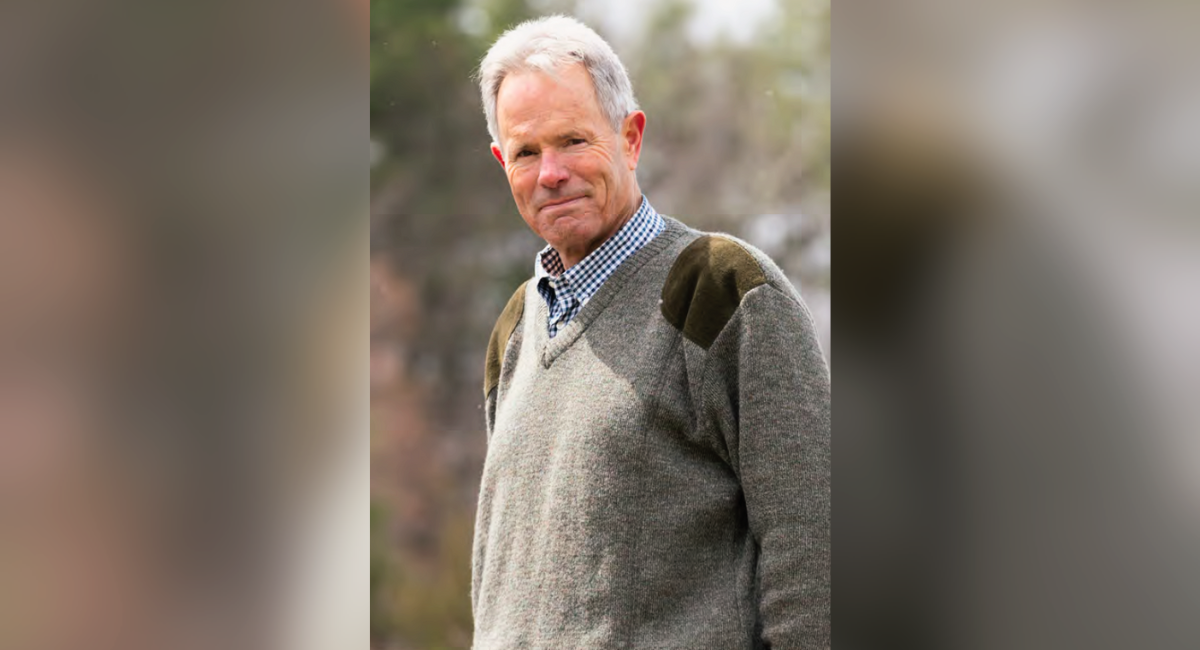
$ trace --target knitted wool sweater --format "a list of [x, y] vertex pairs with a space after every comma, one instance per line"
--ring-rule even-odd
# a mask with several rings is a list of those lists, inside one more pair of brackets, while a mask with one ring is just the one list
[[472, 592], [476, 650], [640, 648], [691, 650], [825, 648], [829, 647], [830, 379], [808, 309], [778, 267], [760, 251], [732, 237], [700, 233], [666, 216], [667, 229], [626, 261], [556, 338], [547, 338], [545, 304], [531, 283], [522, 284], [499, 318], [488, 348], [484, 389], [488, 448], [480, 489], [474, 541]]

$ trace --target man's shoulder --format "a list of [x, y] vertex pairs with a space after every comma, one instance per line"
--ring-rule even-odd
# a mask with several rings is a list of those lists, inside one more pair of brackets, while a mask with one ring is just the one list
[[777, 264], [765, 253], [741, 239], [725, 233], [693, 231], [694, 236], [675, 258], [662, 288], [662, 312], [667, 321], [682, 332], [686, 338], [707, 350], [741, 305], [746, 294], [764, 285], [769, 285], [798, 301], [799, 296]]
[[510, 298], [494, 325], [489, 341], [486, 355], [485, 368], [484, 394], [485, 398], [498, 383], [500, 374], [501, 360], [507, 343], [522, 318], [524, 312], [526, 288], [530, 281], [522, 282]]

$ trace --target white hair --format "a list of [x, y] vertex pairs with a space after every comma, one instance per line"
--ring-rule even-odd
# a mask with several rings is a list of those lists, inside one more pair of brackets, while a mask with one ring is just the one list
[[535, 71], [552, 74], [576, 63], [581, 63], [589, 73], [598, 103], [614, 130], [618, 131], [623, 120], [638, 107], [626, 69], [609, 44], [587, 25], [571, 17], [556, 15], [524, 22], [506, 31], [491, 47], [481, 62], [479, 73], [480, 90], [489, 132], [494, 142], [500, 143], [496, 112], [496, 101], [501, 84], [508, 75], [516, 72]]

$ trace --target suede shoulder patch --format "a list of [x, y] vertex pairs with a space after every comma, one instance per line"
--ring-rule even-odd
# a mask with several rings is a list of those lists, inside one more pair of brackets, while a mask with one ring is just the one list
[[688, 339], [707, 350], [712, 344], [736, 311], [744, 295], [754, 288], [766, 283], [766, 276], [758, 262], [743, 246], [728, 238], [706, 235], [689, 244], [676, 259], [663, 287], [661, 309], [663, 316]]
[[485, 399], [499, 382], [501, 363], [507, 343], [521, 318], [524, 310], [526, 282], [521, 284], [506, 305], [495, 325], [490, 337], [486, 355], [485, 367], [484, 394]]

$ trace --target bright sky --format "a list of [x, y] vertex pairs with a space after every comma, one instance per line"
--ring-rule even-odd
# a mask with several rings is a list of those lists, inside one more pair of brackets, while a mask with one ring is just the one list
[[[690, 29], [692, 36], [700, 40], [709, 40], [724, 33], [734, 40], [744, 41], [750, 38], [758, 26], [776, 11], [776, 0], [689, 0], [697, 8]], [[655, 5], [659, 4], [660, 0], [582, 0], [579, 6], [584, 16], [601, 22], [606, 30], [616, 38], [622, 39], [635, 36], [637, 31], [644, 23], [643, 16]]]

